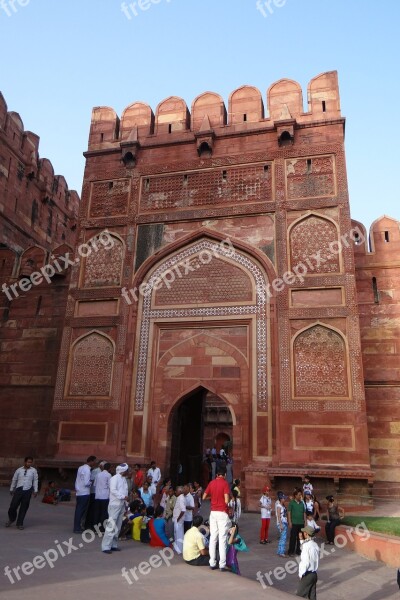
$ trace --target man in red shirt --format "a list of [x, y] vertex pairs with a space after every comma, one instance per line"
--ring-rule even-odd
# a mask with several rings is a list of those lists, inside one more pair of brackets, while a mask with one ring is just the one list
[[136, 491], [143, 486], [144, 481], [145, 479], [145, 475], [143, 471], [141, 469], [140, 464], [135, 464], [134, 469], [134, 474], [132, 478], [133, 480], [133, 486]]
[[225, 479], [226, 471], [226, 467], [220, 467], [217, 471], [217, 477], [209, 483], [203, 495], [203, 500], [211, 498], [210, 527], [210, 535], [209, 550], [210, 558], [209, 562], [210, 568], [214, 570], [218, 567], [216, 561], [216, 551], [217, 539], [219, 543], [219, 567], [220, 571], [226, 571], [226, 541], [228, 529], [231, 524], [228, 515], [228, 505], [230, 494], [229, 486]]

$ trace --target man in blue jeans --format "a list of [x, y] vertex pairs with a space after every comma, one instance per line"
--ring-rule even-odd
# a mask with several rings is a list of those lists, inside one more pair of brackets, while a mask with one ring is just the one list
[[82, 523], [84, 522], [90, 498], [90, 490], [92, 482], [90, 477], [91, 471], [96, 461], [96, 457], [91, 455], [87, 459], [86, 464], [79, 466], [75, 483], [76, 497], [76, 505], [74, 519], [74, 533], [83, 533]]

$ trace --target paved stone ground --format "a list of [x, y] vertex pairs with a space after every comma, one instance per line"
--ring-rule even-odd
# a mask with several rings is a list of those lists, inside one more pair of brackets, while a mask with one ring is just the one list
[[[42, 504], [39, 499], [33, 500], [25, 521], [25, 528], [22, 532], [13, 527], [1, 529], [0, 560], [0, 598], [10, 600], [92, 600], [131, 599], [140, 595], [140, 599], [185, 600], [189, 597], [217, 597], [223, 600], [251, 594], [252, 599], [285, 600], [295, 593], [298, 576], [281, 570], [282, 579], [277, 580], [272, 573], [277, 566], [285, 567], [290, 559], [276, 557], [277, 544], [274, 523], [271, 523], [272, 543], [264, 546], [258, 544], [259, 515], [246, 513], [241, 517], [240, 531], [250, 549], [250, 553], [240, 553], [239, 558], [242, 577], [210, 570], [206, 567], [188, 567], [179, 556], [173, 558], [169, 567], [162, 560], [158, 549], [130, 541], [121, 543], [121, 552], [105, 555], [101, 553], [99, 539], [84, 541], [80, 535], [72, 535], [74, 502], [51, 506]], [[380, 563], [366, 560], [345, 549], [327, 547], [331, 552], [320, 561], [318, 589], [318, 600], [399, 600], [400, 595], [395, 579], [396, 571]], [[52, 548], [59, 556], [52, 568], [43, 561], [37, 564], [44, 566], [28, 575], [20, 573], [20, 581], [12, 571], [13, 585], [3, 573], [6, 565], [12, 569], [40, 555]], [[130, 575], [131, 585], [122, 577], [121, 568], [132, 569], [143, 561], [148, 561], [152, 555], [158, 556], [149, 574], [139, 576], [137, 581]], [[0, 488], [0, 510], [5, 523], [10, 496], [6, 488]], [[255, 580], [258, 570], [261, 574], [270, 573], [271, 587], [263, 574], [263, 585]], [[61, 547], [66, 556], [61, 556], [56, 544]]]

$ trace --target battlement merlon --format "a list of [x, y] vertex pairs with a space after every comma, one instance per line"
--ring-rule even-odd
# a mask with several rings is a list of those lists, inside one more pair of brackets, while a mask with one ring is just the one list
[[304, 112], [302, 88], [297, 82], [289, 79], [282, 79], [272, 84], [267, 91], [266, 102], [269, 116], [265, 117], [264, 104], [261, 92], [255, 87], [247, 85], [240, 87], [230, 94], [227, 111], [222, 97], [214, 92], [206, 92], [200, 95], [193, 101], [190, 113], [184, 99], [172, 96], [164, 100], [157, 106], [155, 114], [150, 106], [143, 102], [134, 102], [124, 110], [120, 119], [112, 108], [103, 106], [93, 108], [88, 147], [88, 151], [109, 150], [135, 136], [138, 145], [150, 136], [157, 139], [157, 143], [165, 144], [177, 143], [179, 135], [183, 141], [187, 141], [203, 131], [217, 136], [232, 133], [249, 132], [253, 130], [278, 130], [278, 134], [285, 133], [291, 137], [294, 127], [339, 122], [343, 123], [343, 133], [345, 121], [341, 114], [337, 71], [330, 71], [317, 76], [309, 82], [307, 90], [307, 112]]

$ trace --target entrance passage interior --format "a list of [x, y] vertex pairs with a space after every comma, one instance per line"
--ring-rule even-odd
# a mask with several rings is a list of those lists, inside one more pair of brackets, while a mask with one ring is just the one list
[[217, 447], [217, 451], [223, 446], [231, 451], [230, 442], [232, 438], [232, 417], [229, 409], [223, 399], [201, 387], [188, 396], [177, 406], [172, 415], [171, 464], [171, 477], [174, 483], [184, 484], [188, 482], [199, 481], [204, 485], [203, 457], [206, 448]]

